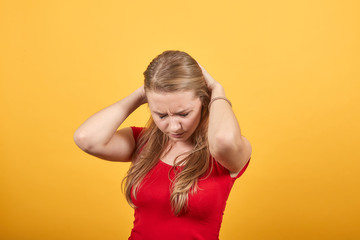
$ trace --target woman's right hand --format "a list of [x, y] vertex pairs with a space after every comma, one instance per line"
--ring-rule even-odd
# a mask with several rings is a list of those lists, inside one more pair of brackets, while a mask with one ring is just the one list
[[100, 158], [113, 161], [129, 161], [135, 146], [132, 130], [129, 128], [123, 128], [117, 130], [128, 116], [140, 106], [148, 102], [143, 85], [129, 95], [113, 104], [97, 112], [88, 118], [74, 133], [74, 141], [83, 151]]
[[145, 92], [144, 85], [143, 85], [135, 91], [139, 92], [137, 93], [139, 94], [139, 98], [142, 105], [143, 104], [147, 103], [147, 100]]

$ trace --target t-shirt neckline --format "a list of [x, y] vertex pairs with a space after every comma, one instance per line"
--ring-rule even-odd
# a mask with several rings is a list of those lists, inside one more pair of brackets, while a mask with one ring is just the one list
[[[174, 167], [174, 165], [169, 164], [165, 162], [160, 159], [159, 158], [159, 162], [160, 162], [164, 165], [170, 167]], [[180, 168], [184, 166], [178, 166], [176, 167], [180, 167]]]

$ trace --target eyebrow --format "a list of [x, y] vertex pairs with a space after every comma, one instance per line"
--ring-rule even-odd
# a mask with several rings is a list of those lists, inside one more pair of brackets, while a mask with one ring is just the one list
[[[174, 112], [175, 115], [184, 114], [188, 112], [191, 112], [193, 110], [186, 109], [175, 113]], [[156, 112], [158, 111], [152, 111], [155, 113], [159, 115], [165, 115], [168, 113], [163, 114], [165, 113]]]

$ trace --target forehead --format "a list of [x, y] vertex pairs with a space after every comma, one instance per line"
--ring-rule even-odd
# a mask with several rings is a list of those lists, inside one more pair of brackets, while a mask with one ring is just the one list
[[197, 107], [201, 104], [200, 98], [195, 95], [194, 91], [180, 91], [168, 93], [162, 92], [149, 91], [146, 94], [148, 101], [150, 110], [160, 112], [177, 112], [185, 110], [189, 110], [193, 109]]

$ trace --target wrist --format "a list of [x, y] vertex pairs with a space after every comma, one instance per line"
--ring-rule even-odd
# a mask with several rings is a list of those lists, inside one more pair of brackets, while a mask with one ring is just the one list
[[208, 105], [208, 110], [210, 111], [211, 106], [214, 101], [219, 100], [223, 100], [227, 102], [230, 106], [231, 107], [232, 107], [232, 103], [225, 97], [212, 97], [212, 98]]

